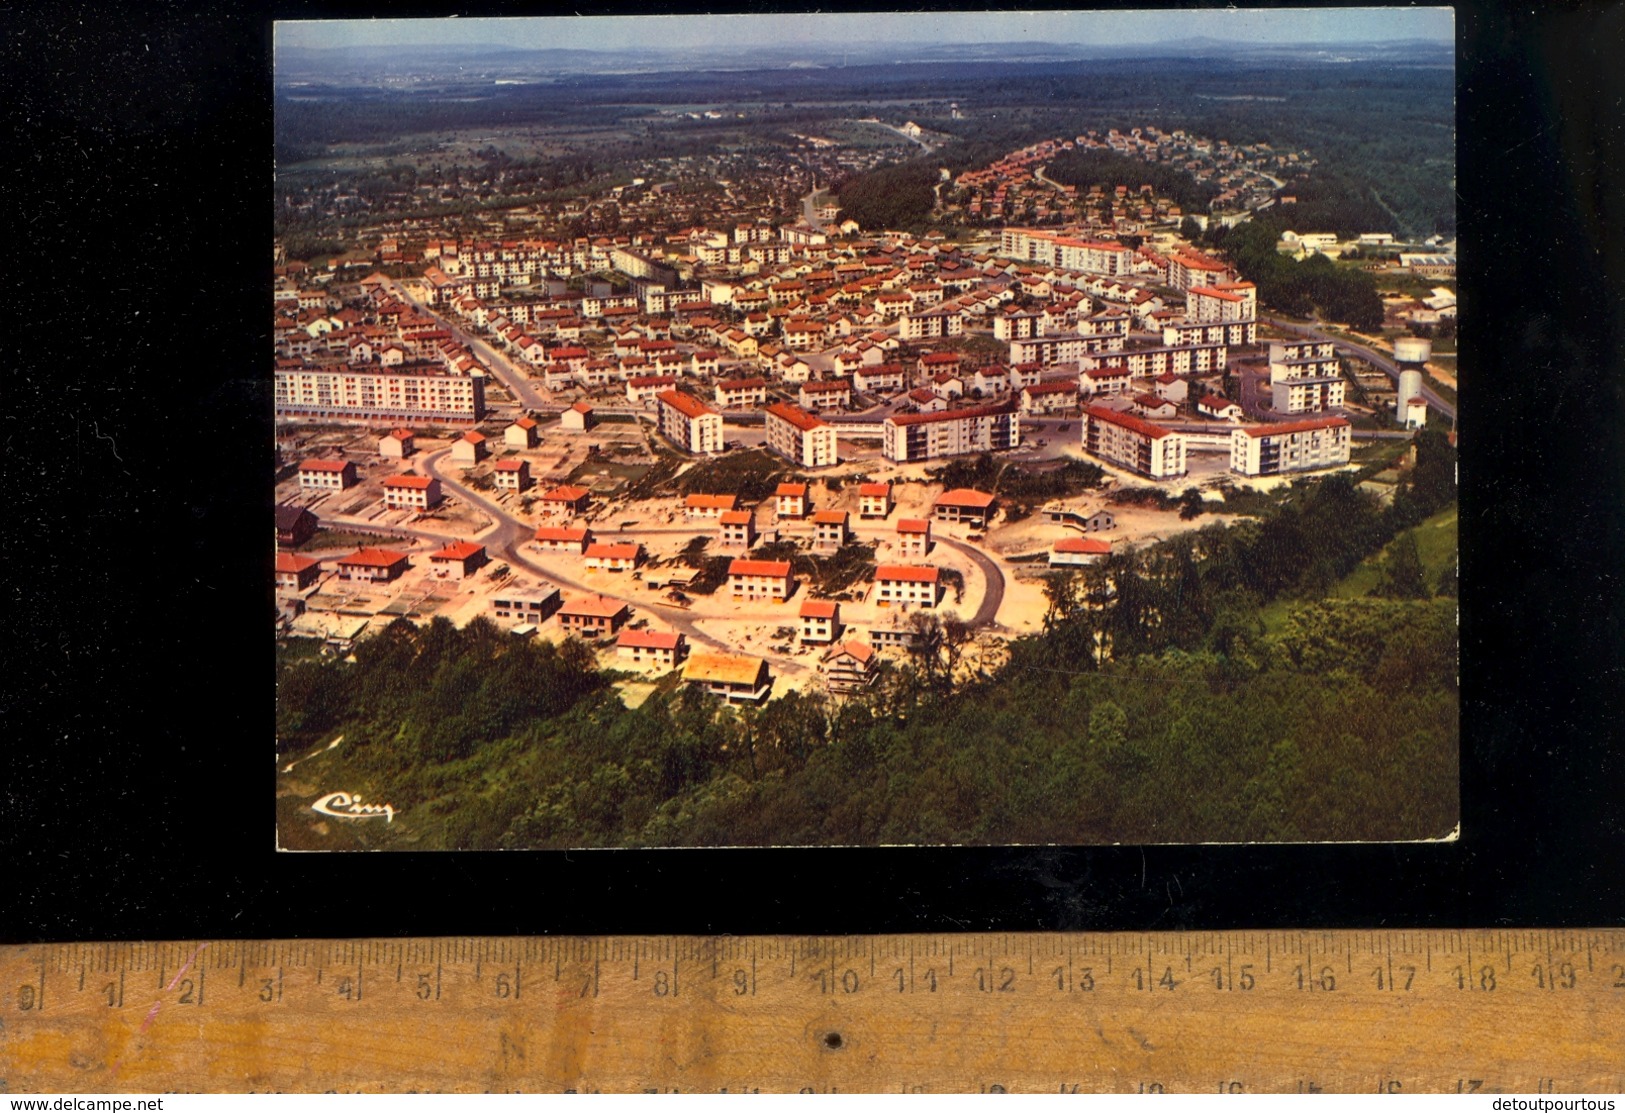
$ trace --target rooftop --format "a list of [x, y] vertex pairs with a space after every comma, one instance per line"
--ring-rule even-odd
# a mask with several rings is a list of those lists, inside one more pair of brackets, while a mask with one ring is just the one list
[[939, 570], [932, 566], [878, 565], [875, 574], [875, 581], [899, 581], [923, 583], [937, 583], [939, 578]]
[[767, 670], [767, 663], [759, 658], [717, 653], [704, 653], [692, 655], [684, 666], [683, 679], [687, 681], [734, 684], [754, 686], [759, 684]]
[[757, 560], [745, 558], [736, 558], [729, 563], [728, 575], [750, 575], [771, 576], [777, 578], [788, 578], [791, 572], [791, 564], [787, 561]]
[[604, 617], [615, 617], [625, 612], [628, 606], [624, 602], [599, 595], [578, 597], [564, 604], [559, 613], [563, 616]]

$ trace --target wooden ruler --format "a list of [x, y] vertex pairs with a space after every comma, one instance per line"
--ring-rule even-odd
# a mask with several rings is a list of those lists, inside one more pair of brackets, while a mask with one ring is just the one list
[[1625, 1087], [1625, 931], [1513, 931], [1507, 930], [786, 937], [491, 938], [39, 945], [0, 948], [0, 1088], [9, 1092], [252, 1091], [446, 1091], [1179, 1092], [1617, 1092]]

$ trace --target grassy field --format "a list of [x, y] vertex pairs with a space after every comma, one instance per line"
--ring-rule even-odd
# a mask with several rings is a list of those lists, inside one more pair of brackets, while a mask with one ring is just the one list
[[[1427, 582], [1434, 585], [1455, 558], [1458, 541], [1458, 507], [1452, 506], [1423, 522], [1414, 531]], [[1368, 558], [1327, 593], [1330, 598], [1362, 598], [1379, 583], [1382, 563], [1392, 545]], [[1263, 610], [1262, 617], [1267, 635], [1280, 632], [1290, 607], [1301, 601], [1278, 599]]]

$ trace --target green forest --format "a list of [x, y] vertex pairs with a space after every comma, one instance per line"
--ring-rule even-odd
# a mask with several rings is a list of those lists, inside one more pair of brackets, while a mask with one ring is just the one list
[[[1341, 475], [1300, 481], [1250, 519], [1211, 525], [1046, 581], [1049, 608], [1042, 633], [1013, 642], [1003, 663], [967, 670], [973, 635], [958, 621], [927, 620], [911, 657], [888, 666], [868, 693], [842, 701], [798, 693], [741, 711], [666, 679], [637, 707], [629, 709], [586, 647], [515, 640], [489, 623], [396, 623], [356, 648], [353, 661], [323, 660], [282, 645], [277, 715], [280, 754], [302, 754], [342, 734], [343, 743], [297, 767], [397, 807], [397, 821], [368, 827], [375, 846], [418, 849], [600, 846], [927, 843], [1074, 843], [1433, 838], [1448, 835], [1456, 823], [1459, 720], [1454, 563], [1430, 576], [1414, 540], [1418, 525], [1454, 505], [1455, 452], [1441, 433], [1422, 432], [1415, 464], [1386, 508]], [[1375, 570], [1374, 587], [1352, 598], [1334, 590], [1353, 573]]]
[[1357, 329], [1374, 332], [1381, 328], [1385, 312], [1372, 275], [1351, 266], [1338, 264], [1319, 252], [1299, 261], [1277, 252], [1276, 245], [1285, 226], [1283, 218], [1271, 210], [1269, 214], [1227, 229], [1213, 226], [1204, 242], [1226, 253], [1244, 278], [1257, 283], [1259, 302], [1275, 310], [1303, 318], [1317, 312], [1324, 318], [1347, 323]]

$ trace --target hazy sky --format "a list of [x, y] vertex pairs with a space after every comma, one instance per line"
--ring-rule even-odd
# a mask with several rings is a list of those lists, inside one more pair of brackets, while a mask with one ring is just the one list
[[276, 27], [277, 45], [327, 47], [391, 44], [475, 45], [493, 43], [517, 47], [555, 47], [605, 50], [632, 47], [691, 48], [727, 42], [741, 45], [873, 41], [954, 43], [1029, 40], [1116, 45], [1205, 37], [1261, 43], [1297, 42], [1334, 44], [1411, 38], [1450, 41], [1454, 38], [1453, 13], [1450, 8], [1230, 9], [1200, 11], [1042, 12], [689, 16], [504, 18], [280, 22]]

